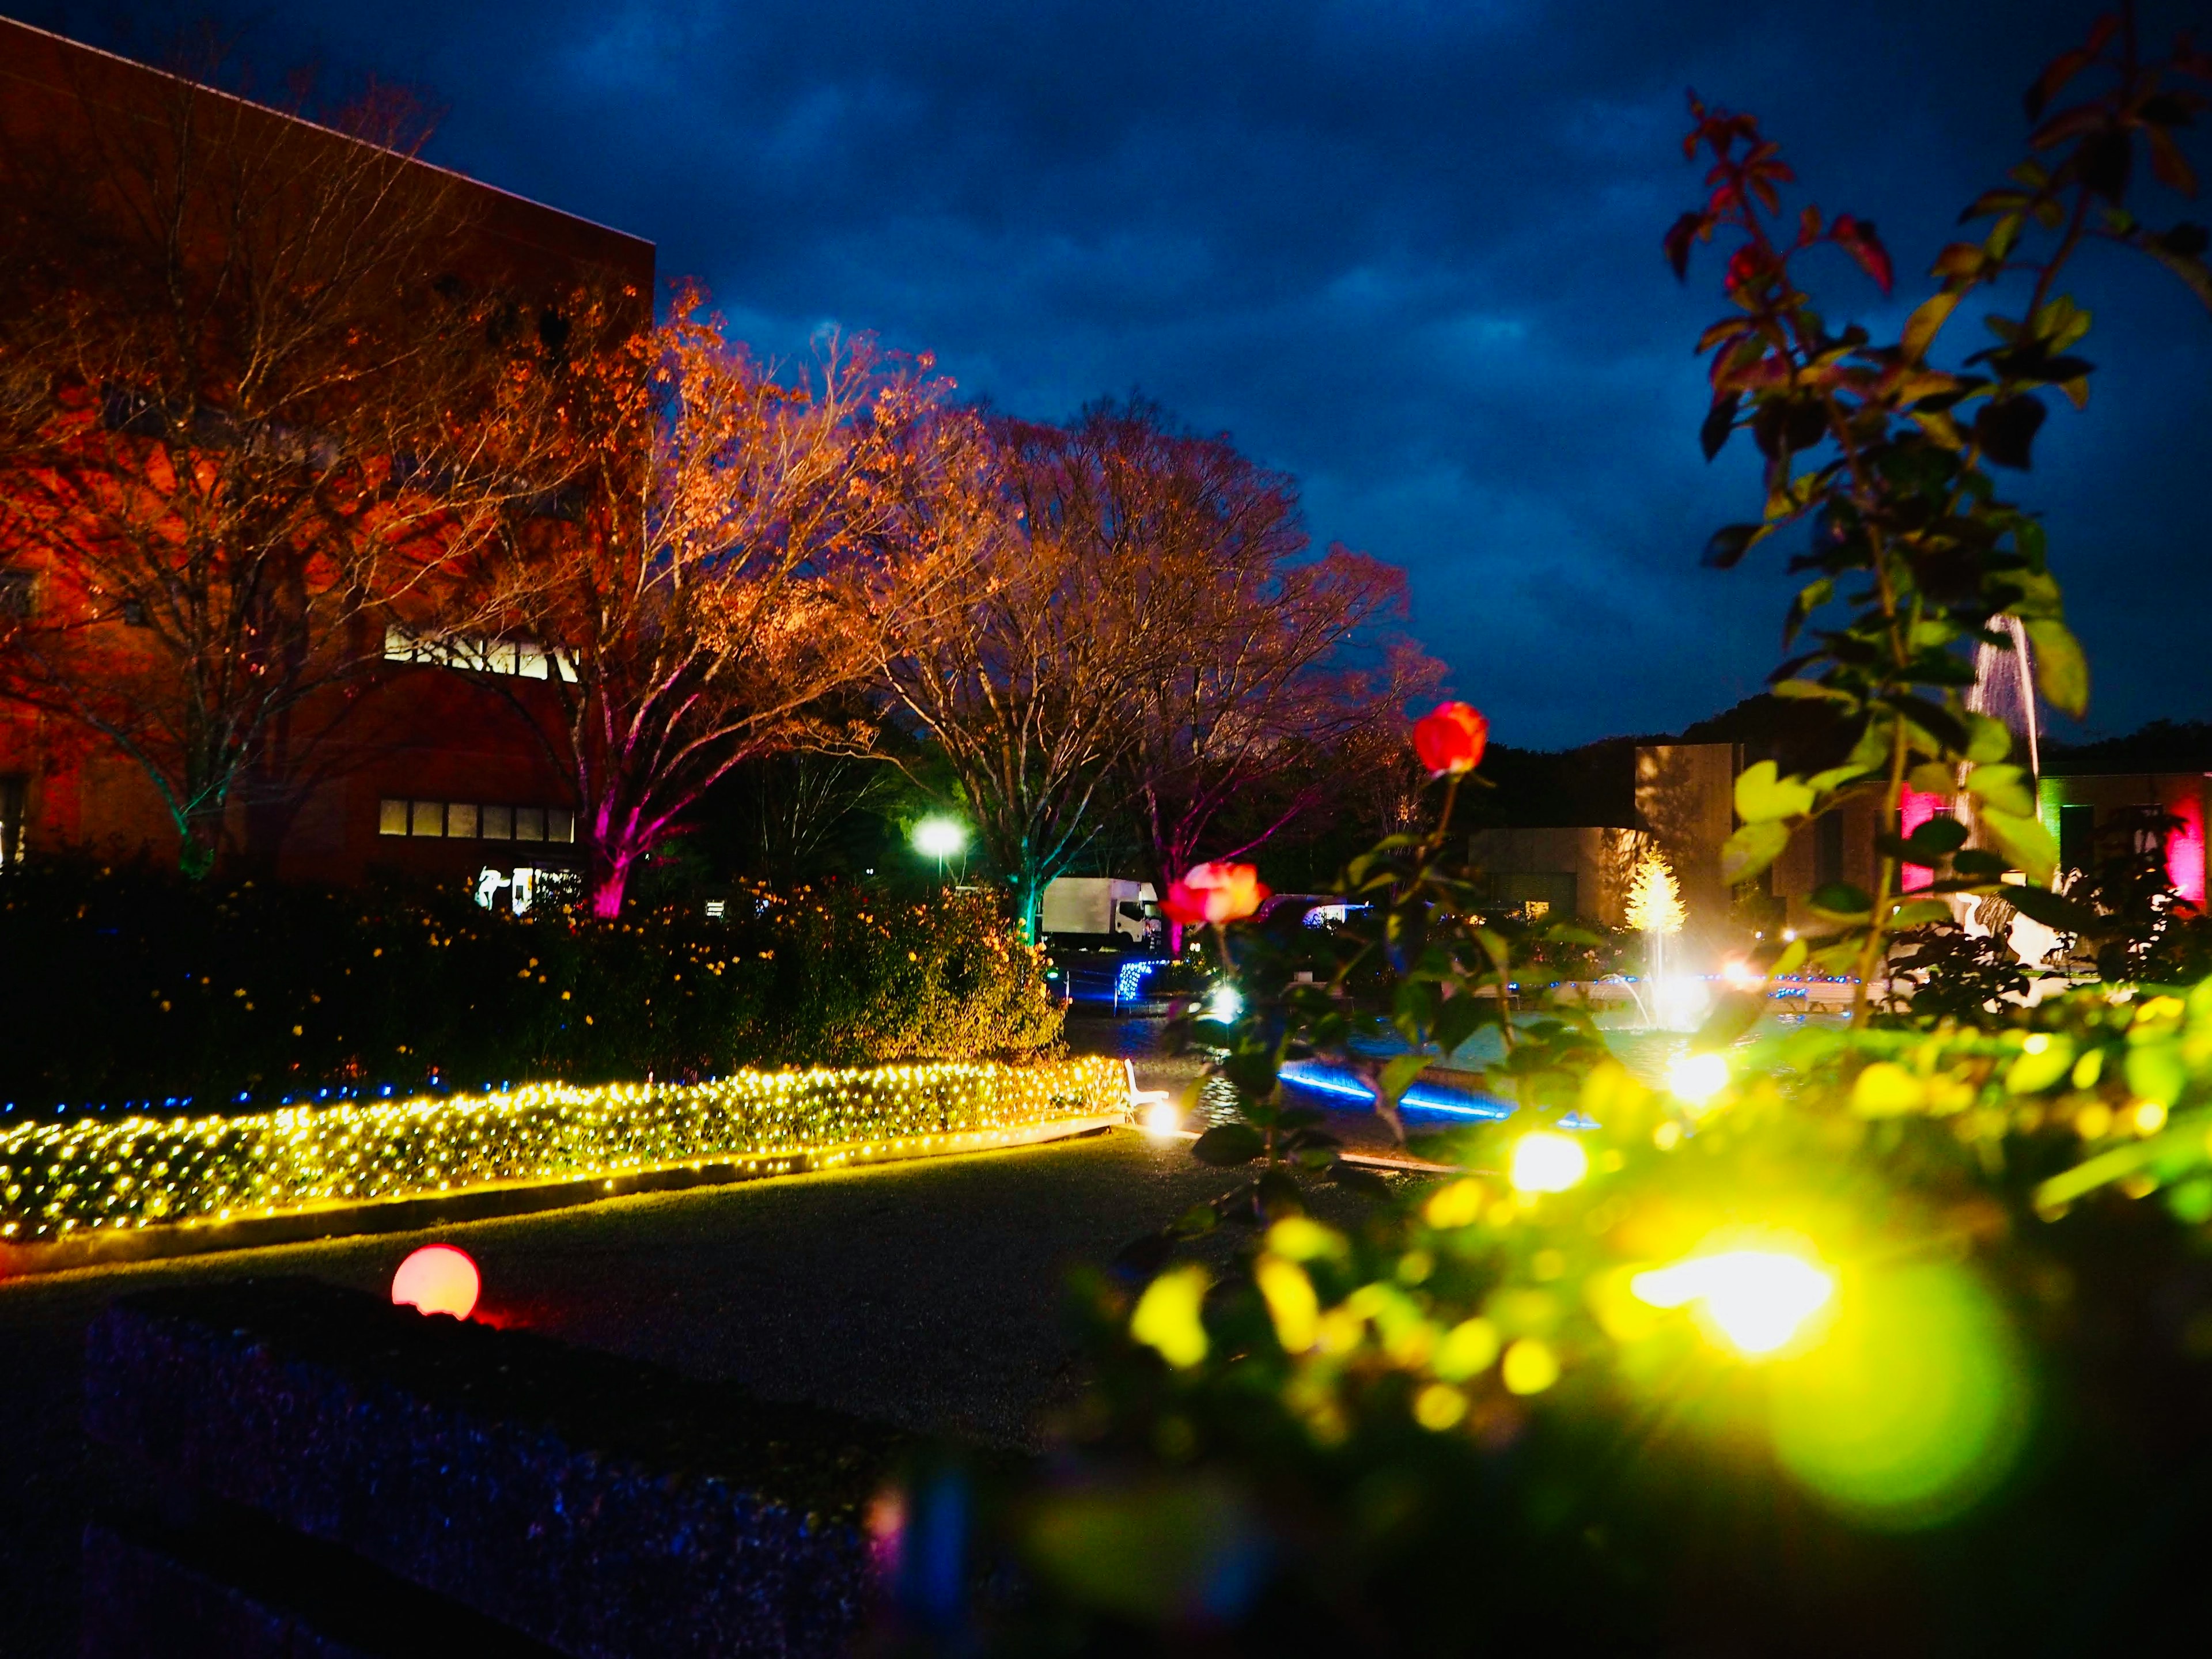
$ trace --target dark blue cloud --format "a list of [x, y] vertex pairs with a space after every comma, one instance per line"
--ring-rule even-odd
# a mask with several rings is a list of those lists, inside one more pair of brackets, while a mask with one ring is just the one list
[[[1314, 531], [1401, 563], [1413, 574], [1418, 630], [1514, 742], [1548, 743], [1683, 724], [1755, 689], [1774, 657], [1784, 582], [1771, 564], [1721, 575], [1695, 567], [1706, 532], [1757, 507], [1748, 456], [1705, 465], [1694, 441], [1705, 392], [1689, 345], [1717, 307], [1709, 282], [1678, 289], [1659, 260], [1657, 234], [1698, 191], [1679, 149], [1684, 86], [1764, 115], [1822, 206], [1872, 216], [1909, 273], [1948, 239], [1955, 210], [2014, 159], [2021, 87], [2086, 22], [2089, 8], [2042, 0], [1747, 7], [1699, 0], [1346, 0], [1197, 5], [793, 0], [743, 5], [327, 3], [228, 18], [250, 55], [274, 69], [303, 58], [422, 85], [449, 109], [434, 154], [477, 177], [655, 239], [664, 275], [696, 274], [757, 344], [789, 351], [825, 321], [933, 352], [965, 387], [1018, 412], [1053, 418], [1100, 394], [1139, 389], [1303, 479]], [[2167, 276], [2092, 259], [2075, 287], [2097, 313], [2098, 396], [2087, 416], [2055, 415], [2021, 498], [2049, 512], [2056, 557], [2100, 677], [2095, 726], [2212, 714], [2200, 483], [2212, 473], [2212, 323]], [[167, 24], [142, 14], [134, 40], [92, 6], [30, 11], [79, 38], [157, 49]], [[1832, 314], [1893, 325], [1902, 313], [1841, 265], [1826, 273]], [[2183, 9], [2150, 5], [2149, 21], [2170, 28]]]

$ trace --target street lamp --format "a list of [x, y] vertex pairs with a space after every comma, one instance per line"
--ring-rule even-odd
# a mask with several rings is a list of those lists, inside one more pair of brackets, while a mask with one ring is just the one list
[[967, 845], [968, 833], [966, 827], [956, 820], [945, 817], [929, 817], [922, 820], [915, 825], [912, 833], [913, 844], [919, 852], [936, 860], [939, 881], [942, 884], [944, 862], [947, 858], [958, 855]]

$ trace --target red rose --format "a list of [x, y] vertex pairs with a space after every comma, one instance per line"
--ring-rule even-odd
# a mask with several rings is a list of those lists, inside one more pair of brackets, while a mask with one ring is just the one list
[[1433, 775], [1463, 775], [1478, 766], [1486, 748], [1489, 725], [1485, 716], [1464, 702], [1441, 703], [1432, 713], [1416, 722], [1413, 732], [1413, 745], [1420, 762]]
[[1170, 920], [1184, 926], [1233, 921], [1251, 916], [1270, 895], [1270, 890], [1258, 880], [1255, 867], [1248, 864], [1205, 862], [1194, 866], [1171, 884], [1160, 908]]

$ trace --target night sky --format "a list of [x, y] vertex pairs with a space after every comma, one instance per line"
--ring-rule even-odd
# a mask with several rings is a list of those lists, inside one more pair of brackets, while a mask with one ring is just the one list
[[[963, 387], [1019, 415], [1058, 419], [1097, 396], [1140, 392], [1300, 478], [1316, 540], [1343, 540], [1410, 570], [1416, 632], [1510, 743], [1541, 746], [1680, 726], [1754, 690], [1775, 659], [1785, 584], [1771, 554], [1730, 574], [1699, 570], [1696, 553], [1714, 526], [1758, 513], [1749, 442], [1708, 467], [1695, 441], [1706, 397], [1694, 337], [1722, 308], [1711, 256], [1682, 290], [1661, 261], [1660, 234], [1699, 193], [1680, 149], [1685, 87], [1764, 116], [1822, 209], [1873, 217], [1906, 279], [1891, 306], [1840, 260], [1815, 272], [1832, 324], [1858, 318], [1891, 337], [1959, 208], [2014, 160], [2025, 132], [2019, 94], [2044, 60], [2075, 40], [2094, 8], [2027, 0], [1852, 4], [1395, 0], [1253, 5], [770, 0], [749, 5], [291, 0], [282, 8], [214, 10], [264, 84], [311, 60], [335, 88], [367, 72], [418, 87], [447, 112], [430, 155], [476, 177], [656, 240], [663, 277], [696, 274], [757, 347], [788, 355], [825, 322], [933, 353]], [[2105, 249], [2087, 258], [2071, 289], [2099, 319], [2083, 351], [2100, 366], [2088, 414], [2056, 410], [2015, 496], [2048, 513], [2055, 560], [2098, 677], [2091, 731], [2212, 714], [2204, 490], [2212, 476], [2212, 320], [2168, 274]], [[159, 62], [198, 7], [31, 6], [23, 19]], [[2197, 8], [2152, 3], [2143, 14], [2160, 40]]]

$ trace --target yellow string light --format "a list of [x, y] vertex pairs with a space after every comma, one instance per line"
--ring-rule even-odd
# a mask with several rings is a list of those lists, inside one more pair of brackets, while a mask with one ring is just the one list
[[903, 1153], [1004, 1145], [1019, 1133], [1059, 1121], [1111, 1115], [1123, 1109], [1127, 1086], [1117, 1065], [1101, 1058], [1030, 1064], [963, 1063], [740, 1073], [701, 1085], [531, 1085], [501, 1094], [320, 1103], [222, 1118], [127, 1116], [110, 1122], [28, 1123], [0, 1133], [0, 1237], [24, 1243], [75, 1231], [253, 1218], [489, 1188], [587, 1180], [728, 1163], [750, 1173]]

